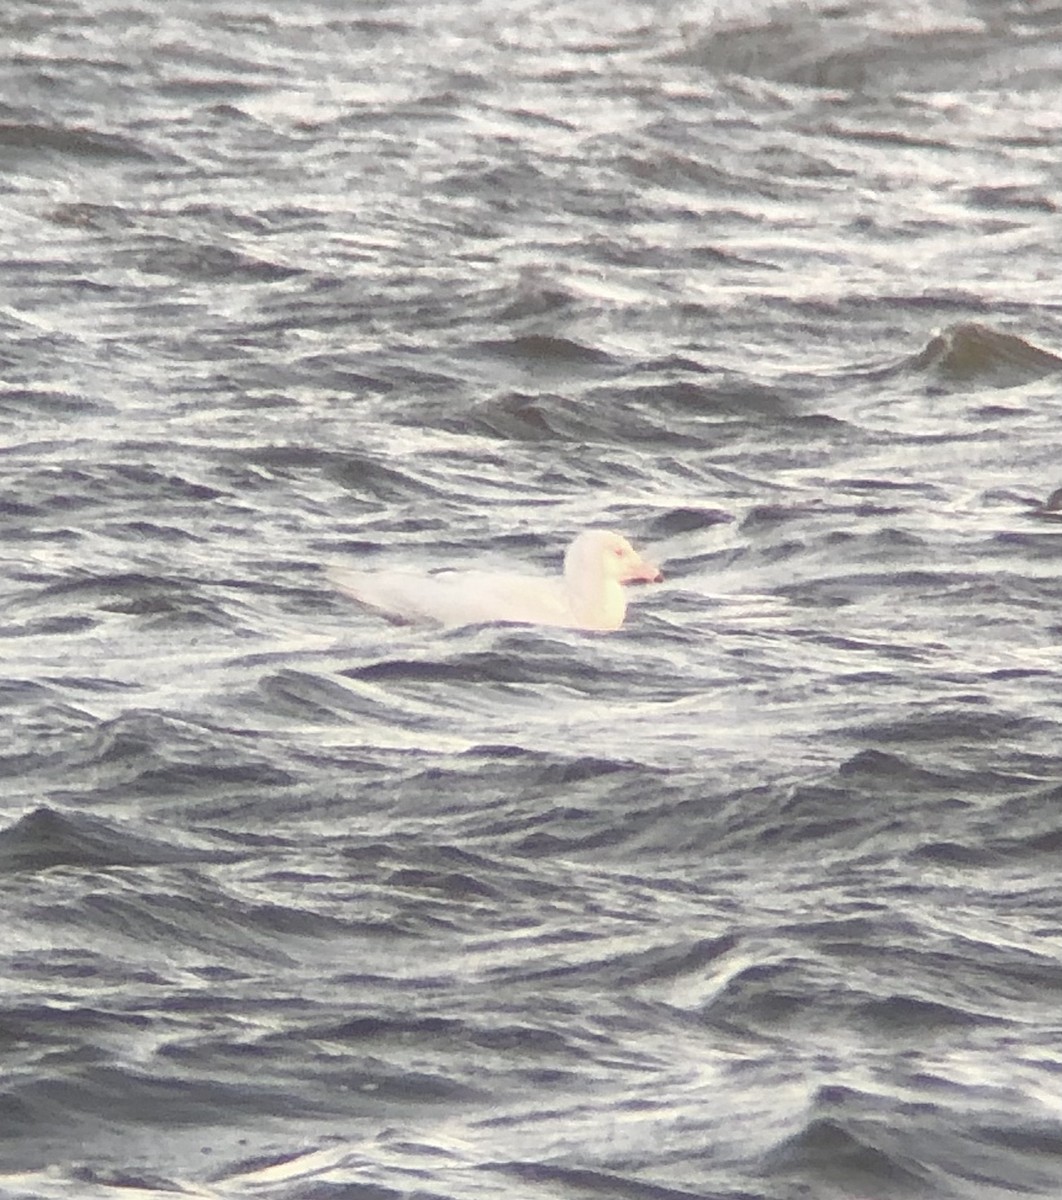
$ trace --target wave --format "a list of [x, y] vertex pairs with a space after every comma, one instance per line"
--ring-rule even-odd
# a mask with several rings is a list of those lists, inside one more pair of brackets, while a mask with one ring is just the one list
[[197, 243], [177, 236], [156, 235], [138, 240], [134, 238], [126, 239], [121, 248], [114, 252], [113, 261], [117, 266], [126, 270], [133, 268], [147, 275], [158, 275], [195, 282], [271, 283], [290, 279], [303, 273], [303, 268], [267, 260], [243, 251], [218, 244]]
[[768, 1176], [802, 1179], [806, 1186], [826, 1186], [843, 1189], [845, 1195], [902, 1194], [922, 1194], [933, 1182], [935, 1174], [923, 1166], [913, 1148], [903, 1146], [912, 1140], [882, 1121], [836, 1113], [837, 1103], [825, 1104], [829, 1114], [811, 1118], [803, 1128], [765, 1156], [764, 1168]]
[[221, 851], [185, 840], [184, 845], [174, 845], [172, 840], [147, 836], [86, 813], [71, 811], [60, 812], [45, 805], [24, 815], [14, 823], [0, 830], [0, 871], [37, 872], [58, 866], [81, 868], [126, 867], [198, 862], [220, 863], [232, 861], [238, 856], [230, 851]]
[[136, 159], [149, 161], [155, 157], [145, 146], [129, 137], [82, 128], [32, 123], [0, 123], [0, 146], [28, 154], [55, 153], [78, 159]]
[[946, 329], [932, 338], [922, 350], [905, 361], [902, 369], [926, 374], [945, 384], [957, 386], [986, 385], [1004, 388], [1022, 385], [1062, 370], [1062, 358], [1015, 335], [977, 323], [960, 323]]
[[676, 60], [691, 62], [721, 76], [740, 76], [830, 91], [894, 98], [898, 93], [962, 91], [972, 76], [981, 80], [1016, 79], [1016, 87], [1035, 89], [1046, 87], [1054, 44], [1054, 30], [1050, 25], [1028, 36], [1022, 71], [1016, 76], [1013, 57], [1006, 48], [1010, 38], [1027, 34], [1020, 12], [1003, 18], [998, 26], [960, 20], [924, 9], [913, 19], [903, 5], [858, 3], [842, 6], [827, 4], [771, 5], [765, 13], [715, 22], [673, 56]]
[[1062, 357], [1040, 347], [1020, 336], [979, 322], [958, 322], [935, 333], [920, 350], [885, 365], [853, 370], [851, 378], [879, 382], [923, 377], [933, 389], [948, 391], [981, 387], [1004, 389], [1023, 386], [1062, 372]]
[[804, 414], [785, 388], [766, 387], [735, 375], [710, 383], [688, 380], [648, 383], [629, 379], [576, 392], [516, 391], [474, 405], [459, 415], [444, 411], [432, 421], [439, 427], [454, 433], [483, 435], [510, 441], [626, 445], [671, 448], [714, 445], [737, 438], [746, 428], [792, 437], [821, 436], [826, 429], [843, 430], [845, 422], [816, 413]]

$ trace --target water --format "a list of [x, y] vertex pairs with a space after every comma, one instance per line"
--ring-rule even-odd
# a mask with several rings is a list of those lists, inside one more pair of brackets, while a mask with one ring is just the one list
[[[0, 1191], [5, 1197], [578, 1198], [761, 1200], [1056, 1196], [1062, 1191], [1059, 654], [1057, 469], [1061, 9], [1051, 4], [516, 4], [130, 3], [14, 2], [2, 14], [0, 490], [2, 577]], [[571, 534], [588, 525], [620, 528], [666, 570], [613, 636], [489, 625], [450, 631], [388, 624], [327, 587], [327, 563], [493, 565], [553, 571]]]

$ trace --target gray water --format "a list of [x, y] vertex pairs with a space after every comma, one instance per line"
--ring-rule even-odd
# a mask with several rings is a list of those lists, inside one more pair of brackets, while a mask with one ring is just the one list
[[[1051, 3], [850, 4], [470, 3], [10, 0], [0, 16], [0, 538], [0, 706], [0, 1196], [13, 1198], [260, 1197], [269, 1200], [748, 1200], [1062, 1195], [1062, 969], [1059, 513], [1043, 503], [1059, 484], [1062, 7]], [[665, 569], [665, 583], [637, 590], [621, 632], [393, 625], [329, 588], [325, 566], [557, 568], [567, 540], [584, 526], [619, 528]]]

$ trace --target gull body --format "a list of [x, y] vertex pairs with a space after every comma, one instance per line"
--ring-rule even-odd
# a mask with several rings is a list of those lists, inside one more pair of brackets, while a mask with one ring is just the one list
[[357, 601], [400, 620], [431, 622], [449, 626], [501, 622], [609, 631], [622, 627], [628, 603], [623, 585], [634, 582], [655, 582], [661, 579], [659, 568], [643, 559], [623, 535], [607, 530], [586, 530], [574, 539], [565, 553], [563, 574], [560, 578], [479, 571], [412, 572], [408, 571], [362, 571], [345, 567], [334, 567], [328, 575], [335, 587]]

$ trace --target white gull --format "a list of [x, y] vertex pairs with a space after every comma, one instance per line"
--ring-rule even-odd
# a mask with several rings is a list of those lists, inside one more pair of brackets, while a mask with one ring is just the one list
[[565, 553], [563, 577], [553, 578], [473, 570], [426, 572], [390, 570], [367, 571], [336, 566], [328, 572], [333, 585], [355, 600], [399, 620], [409, 622], [427, 621], [449, 626], [499, 622], [565, 627], [606, 632], [622, 627], [628, 602], [622, 585], [633, 582], [658, 582], [662, 577], [658, 568], [640, 557], [625, 537], [612, 531], [588, 530], [576, 537]]

